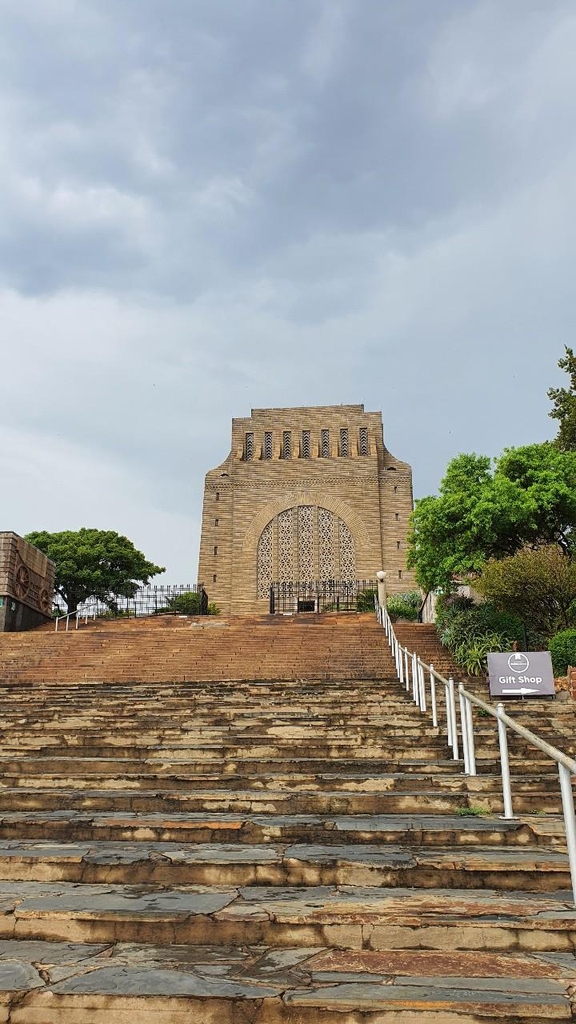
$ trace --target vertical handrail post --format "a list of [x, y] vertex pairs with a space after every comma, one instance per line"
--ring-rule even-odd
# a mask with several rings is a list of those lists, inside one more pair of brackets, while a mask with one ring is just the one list
[[462, 743], [466, 774], [471, 776], [471, 741], [467, 711], [467, 706], [468, 702], [466, 698], [464, 685], [461, 681], [458, 685], [460, 703], [460, 715], [462, 739]]
[[464, 765], [464, 774], [470, 775], [469, 744], [468, 727], [466, 711], [466, 702], [464, 694], [464, 686], [461, 681], [458, 686], [460, 717]]
[[573, 899], [576, 904], [576, 825], [571, 775], [570, 770], [564, 765], [558, 762], [558, 767], [567, 844], [567, 849], [569, 861], [573, 895]]
[[419, 687], [418, 680], [417, 657], [416, 653], [414, 651], [411, 658], [412, 666], [412, 697], [415, 704], [419, 704]]
[[426, 684], [423, 663], [418, 659], [419, 676], [420, 686], [420, 709], [424, 714], [427, 710], [426, 689]]
[[447, 743], [450, 748], [452, 745], [452, 720], [450, 707], [449, 688], [448, 682], [445, 683], [445, 709], [446, 713], [447, 735]]
[[405, 688], [408, 693], [410, 683], [409, 674], [409, 667], [408, 652], [407, 648], [404, 648], [404, 656]]
[[433, 723], [434, 728], [438, 728], [437, 702], [436, 697], [436, 680], [433, 666], [431, 663], [429, 667], [430, 679], [430, 686], [431, 700]]
[[398, 640], [396, 638], [396, 657], [397, 671], [399, 678], [399, 680], [402, 684], [404, 681], [404, 671], [403, 660], [400, 645]]
[[459, 758], [458, 735], [456, 713], [455, 688], [453, 677], [449, 677], [448, 682], [448, 692], [450, 709], [449, 709], [452, 725], [452, 743], [453, 759], [457, 761]]
[[477, 774], [475, 751], [474, 726], [472, 708], [472, 702], [466, 698], [466, 715], [468, 730], [469, 752], [469, 758], [470, 776], [476, 776]]
[[498, 725], [498, 734], [500, 754], [504, 811], [503, 818], [510, 819], [514, 818], [512, 798], [509, 758], [506, 725], [502, 718], [505, 712], [503, 703], [498, 703], [497, 707]]

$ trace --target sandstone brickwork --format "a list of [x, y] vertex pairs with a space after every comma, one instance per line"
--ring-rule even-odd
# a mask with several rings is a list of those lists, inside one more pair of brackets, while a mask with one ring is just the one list
[[50, 617], [53, 603], [55, 570], [54, 563], [35, 547], [13, 532], [0, 532], [0, 632], [27, 629], [39, 625]]
[[225, 614], [250, 614], [267, 612], [270, 582], [371, 579], [379, 568], [386, 570], [388, 592], [402, 592], [414, 588], [414, 580], [405, 563], [408, 520], [413, 506], [411, 466], [395, 458], [385, 447], [381, 412], [365, 412], [363, 404], [339, 406], [252, 410], [251, 417], [233, 419], [231, 452], [223, 463], [206, 475], [199, 569], [199, 579]]

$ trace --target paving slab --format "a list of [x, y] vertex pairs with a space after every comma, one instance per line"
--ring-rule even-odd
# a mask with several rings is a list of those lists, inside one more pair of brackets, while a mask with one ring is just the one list
[[[295, 948], [287, 949], [202, 947], [117, 944], [105, 950], [59, 943], [2, 943], [0, 958], [0, 990], [21, 993], [42, 989], [59, 1006], [73, 1007], [80, 997], [132, 997], [143, 1001], [155, 996], [165, 1000], [186, 1000], [186, 1006], [197, 1011], [193, 1019], [204, 1020], [203, 1009], [223, 999], [237, 1006], [250, 1003], [249, 1019], [280, 1021], [284, 1005], [291, 1021], [291, 1008], [315, 1007], [345, 1015], [348, 1010], [372, 1011], [387, 1008], [461, 1012], [488, 1010], [500, 1018], [513, 1009], [519, 1019], [527, 1019], [527, 1013], [541, 1013], [541, 1019], [570, 1020], [570, 1004], [561, 968], [536, 957], [433, 953], [422, 951], [384, 951], [380, 952]], [[267, 1000], [268, 1018], [257, 1016], [263, 1000]], [[162, 1002], [154, 1004], [160, 1020], [165, 1020]], [[20, 958], [9, 958], [20, 949]]]

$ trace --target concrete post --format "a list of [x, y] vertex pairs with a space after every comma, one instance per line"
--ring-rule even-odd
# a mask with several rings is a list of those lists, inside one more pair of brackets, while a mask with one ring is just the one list
[[386, 608], [387, 597], [386, 586], [386, 573], [382, 570], [376, 572], [378, 596], [378, 602], [381, 608]]

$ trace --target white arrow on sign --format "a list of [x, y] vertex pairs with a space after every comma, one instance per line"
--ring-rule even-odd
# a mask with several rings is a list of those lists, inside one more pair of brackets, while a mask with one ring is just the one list
[[541, 692], [537, 689], [523, 688], [513, 689], [504, 689], [501, 691], [503, 695], [508, 694], [519, 694], [523, 695], [537, 693]]

